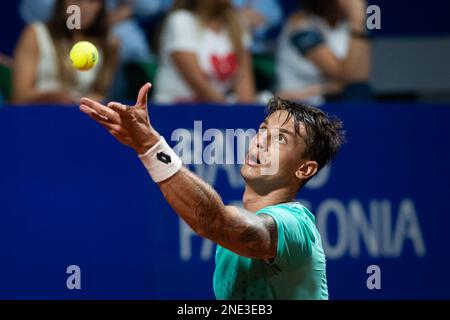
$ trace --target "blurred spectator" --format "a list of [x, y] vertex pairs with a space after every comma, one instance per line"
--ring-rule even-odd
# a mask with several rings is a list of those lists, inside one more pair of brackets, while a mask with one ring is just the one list
[[[123, 62], [146, 60], [151, 59], [151, 54], [144, 31], [140, 27], [136, 18], [149, 16], [161, 10], [161, 0], [150, 1], [148, 0], [106, 0], [106, 6], [113, 33], [119, 40], [121, 44], [120, 51], [120, 60]], [[40, 21], [47, 22], [51, 17], [56, 0], [21, 0], [19, 9], [22, 19], [29, 24]], [[80, 0], [70, 2], [76, 5]]]
[[42, 21], [47, 22], [51, 18], [54, 8], [56, 0], [21, 0], [19, 7], [19, 11], [20, 15], [24, 21], [28, 24], [35, 22]]
[[[80, 7], [82, 15], [82, 30], [69, 30], [66, 25], [67, 16], [66, 11], [68, 5], [75, 1], [63, 0], [57, 0], [53, 15], [48, 23], [37, 22], [26, 27], [17, 45], [14, 56], [13, 79], [13, 101], [17, 103], [76, 103], [80, 97], [86, 95], [100, 100], [104, 99], [108, 92], [115, 72], [119, 45], [110, 35], [107, 20], [105, 0], [80, 0], [76, 2]], [[74, 43], [83, 40], [88, 40], [95, 44], [99, 50], [101, 58], [98, 65], [93, 70], [82, 72], [74, 69], [71, 65], [69, 54], [70, 50]]]
[[[251, 32], [253, 37], [251, 51], [255, 53], [261, 53], [267, 51], [266, 36], [267, 31], [280, 25], [282, 18], [282, 10], [278, 0], [232, 0], [233, 5], [238, 9], [244, 24]], [[174, 0], [154, 0], [149, 2], [153, 3], [152, 12], [153, 14], [167, 11], [173, 6]]]
[[282, 19], [282, 11], [278, 1], [274, 0], [233, 0], [233, 4], [238, 8], [243, 18], [246, 25], [252, 32], [253, 39], [252, 50], [253, 53], [262, 53], [267, 51], [266, 39], [267, 31], [279, 25]]
[[234, 95], [237, 102], [254, 102], [254, 82], [251, 67], [251, 59], [248, 49], [250, 45], [250, 38], [243, 30], [239, 20], [239, 14], [234, 8], [230, 0], [219, 0], [215, 1], [205, 0], [176, 0], [174, 9], [165, 22], [161, 36], [160, 67], [156, 79], [155, 97], [158, 102], [166, 103], [181, 102], [225, 102], [228, 94]]
[[160, 10], [157, 1], [141, 0], [107, 0], [108, 7], [111, 25], [112, 25], [114, 35], [121, 41], [121, 52], [120, 56], [122, 62], [147, 60], [151, 59], [151, 52], [145, 33], [141, 28], [138, 22], [138, 17], [144, 17], [149, 16]]
[[[369, 96], [367, 82], [369, 77], [371, 62], [370, 44], [368, 40], [365, 26], [367, 5], [365, 0], [304, 0], [300, 2], [306, 11], [294, 14], [288, 21], [280, 37], [277, 58], [278, 95], [283, 98], [294, 100], [303, 100], [315, 104], [322, 104], [325, 100], [325, 96], [342, 94], [351, 85], [359, 90], [356, 94]], [[362, 83], [362, 87], [355, 85]]]

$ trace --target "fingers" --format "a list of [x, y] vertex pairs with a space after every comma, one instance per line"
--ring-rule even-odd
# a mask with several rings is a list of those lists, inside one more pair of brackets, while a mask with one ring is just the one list
[[114, 102], [110, 102], [109, 104], [108, 102], [108, 107], [116, 112], [120, 115], [127, 115], [127, 106], [120, 103]]
[[136, 106], [139, 107], [147, 107], [147, 101], [148, 93], [152, 86], [152, 84], [150, 83], [146, 83], [140, 90], [138, 96]]
[[[120, 118], [118, 114], [118, 113], [107, 107], [95, 101], [88, 98], [82, 98], [81, 101], [81, 105], [84, 105], [84, 106], [93, 110], [99, 115], [106, 118], [106, 119], [115, 123], [119, 123]], [[80, 105], [80, 111], [84, 111], [82, 110]]]
[[94, 110], [88, 106], [81, 103], [80, 107], [80, 111], [84, 113], [108, 130], [115, 130], [117, 131], [119, 126], [108, 121], [108, 119], [101, 115], [100, 115]]

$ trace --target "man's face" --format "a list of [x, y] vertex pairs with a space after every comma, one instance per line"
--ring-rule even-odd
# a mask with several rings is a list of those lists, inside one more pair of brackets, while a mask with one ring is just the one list
[[277, 111], [271, 115], [261, 124], [257, 135], [255, 136], [250, 144], [249, 151], [246, 157], [245, 163], [241, 169], [241, 174], [247, 183], [255, 186], [264, 187], [264, 189], [276, 189], [285, 186], [290, 183], [298, 184], [300, 182], [296, 176], [295, 173], [301, 165], [304, 160], [302, 156], [306, 146], [302, 137], [306, 137], [306, 131], [303, 122], [300, 127], [300, 132], [301, 136], [295, 133], [294, 119], [292, 118], [286, 122], [288, 111]]

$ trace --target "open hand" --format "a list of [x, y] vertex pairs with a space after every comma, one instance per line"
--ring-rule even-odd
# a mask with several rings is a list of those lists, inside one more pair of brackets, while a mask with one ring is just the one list
[[150, 119], [148, 114], [147, 101], [148, 93], [152, 85], [148, 82], [140, 89], [137, 100], [136, 105], [132, 107], [116, 102], [111, 102], [106, 106], [98, 102], [88, 98], [81, 98], [80, 111], [86, 114], [102, 126], [121, 143], [134, 149], [139, 154], [143, 154], [147, 151], [160, 140], [160, 136], [150, 123]]

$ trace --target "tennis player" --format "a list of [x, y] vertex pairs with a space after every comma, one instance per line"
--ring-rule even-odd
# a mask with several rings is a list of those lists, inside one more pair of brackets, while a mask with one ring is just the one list
[[[225, 205], [216, 191], [209, 185], [182, 165], [181, 160], [151, 124], [147, 106], [147, 96], [152, 84], [147, 83], [140, 90], [136, 105], [131, 107], [113, 101], [106, 106], [87, 98], [81, 100], [80, 110], [102, 125], [120, 142], [134, 149], [152, 178], [158, 185], [166, 200], [178, 215], [198, 234], [218, 244], [215, 257], [214, 290], [217, 299], [328, 299], [326, 260], [321, 241], [321, 237], [315, 225], [314, 214], [295, 200], [297, 193], [307, 182], [336, 156], [344, 140], [341, 121], [329, 117], [319, 109], [275, 98], [269, 102], [267, 116], [260, 126], [258, 133], [252, 141], [241, 172], [246, 184], [243, 196], [243, 208]], [[262, 174], [271, 164], [274, 153], [278, 158], [278, 169], [270, 174]]]

